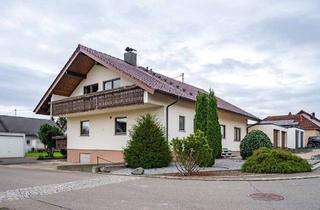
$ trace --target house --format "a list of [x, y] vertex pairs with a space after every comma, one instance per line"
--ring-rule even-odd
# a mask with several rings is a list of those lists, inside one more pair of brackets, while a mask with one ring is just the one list
[[258, 123], [249, 127], [249, 131], [253, 129], [259, 129], [265, 132], [271, 139], [275, 146], [282, 146], [277, 140], [280, 142], [280, 132], [287, 132], [288, 136], [287, 141], [288, 139], [288, 145], [284, 145], [283, 147], [294, 148], [292, 149], [304, 147], [307, 145], [308, 139], [311, 136], [320, 136], [320, 121], [315, 117], [315, 113], [310, 114], [302, 110], [296, 114], [293, 114], [290, 112], [286, 115], [269, 116], [264, 119]]
[[[198, 92], [204, 92], [203, 89], [176, 80], [155, 72], [151, 69], [145, 68], [137, 65], [137, 54], [133, 49], [127, 48], [123, 60], [81, 45], [79, 45], [35, 108], [34, 112], [40, 114], [66, 117], [68, 126], [67, 135], [67, 143], [68, 161], [78, 163], [95, 163], [99, 160], [109, 162], [123, 162], [123, 150], [129, 139], [129, 132], [138, 117], [143, 114], [148, 113], [155, 115], [166, 131], [166, 138], [169, 142], [173, 137], [184, 137], [194, 132], [195, 99]], [[217, 97], [218, 103], [218, 113], [221, 125], [223, 137], [223, 147], [233, 150], [238, 151], [240, 142], [246, 133], [248, 119], [259, 120], [255, 116]]]
[[59, 136], [55, 136], [51, 138], [55, 141], [55, 149], [58, 150], [66, 150], [67, 148], [67, 137], [66, 135], [63, 135]]
[[44, 145], [42, 144], [37, 136], [38, 131], [41, 125], [46, 124], [54, 124], [54, 122], [50, 120], [43, 119], [29, 118], [24, 117], [10, 116], [0, 115], [0, 158], [9, 157], [24, 157], [25, 152], [29, 151], [33, 149], [44, 149]]
[[281, 120], [277, 121], [267, 120], [263, 120], [256, 124], [254, 124], [248, 127], [249, 132], [253, 130], [260, 130], [264, 132], [270, 139], [273, 145], [273, 147], [277, 148], [288, 149], [286, 148], [294, 149], [301, 148], [305, 146], [304, 141], [304, 130], [297, 127], [298, 123], [293, 121], [294, 120]]

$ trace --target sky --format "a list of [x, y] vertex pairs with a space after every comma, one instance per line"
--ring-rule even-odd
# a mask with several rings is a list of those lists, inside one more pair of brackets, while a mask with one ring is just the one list
[[79, 43], [122, 59], [125, 47], [129, 46], [138, 50], [138, 65], [151, 67], [155, 71], [174, 78], [184, 72], [186, 82], [205, 89], [213, 89], [216, 95], [241, 108], [261, 118], [271, 115], [293, 113], [302, 109], [320, 116], [320, 1], [269, 0], [263, 1], [246, 0], [238, 1], [225, 0], [191, 1], [150, 0], [140, 1], [81, 1], [65, 0], [47, 1], [24, 1], [2, 0], [0, 6], [0, 114], [12, 115], [16, 114], [22, 116], [43, 117], [32, 112], [34, 108], [73, 52]]

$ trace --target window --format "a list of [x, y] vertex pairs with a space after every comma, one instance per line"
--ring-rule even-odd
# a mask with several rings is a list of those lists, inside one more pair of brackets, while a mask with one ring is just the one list
[[240, 141], [241, 139], [241, 128], [235, 127], [234, 130], [234, 141]]
[[89, 136], [90, 124], [90, 122], [88, 121], [82, 121], [80, 122], [81, 124], [81, 130], [80, 132], [81, 136]]
[[110, 80], [103, 82], [103, 88], [104, 90], [108, 90], [118, 88], [120, 87], [120, 78], [118, 78], [116, 79]]
[[127, 131], [127, 117], [116, 117], [115, 120], [115, 134], [118, 135], [125, 135]]
[[225, 139], [226, 137], [226, 126], [224, 125], [220, 125], [221, 129], [221, 133], [222, 139]]
[[89, 94], [95, 92], [99, 91], [98, 90], [98, 83], [90, 85], [87, 86], [84, 86], [84, 94]]
[[26, 140], [26, 144], [29, 145], [30, 145], [30, 140]]
[[185, 131], [185, 116], [179, 116], [179, 131]]

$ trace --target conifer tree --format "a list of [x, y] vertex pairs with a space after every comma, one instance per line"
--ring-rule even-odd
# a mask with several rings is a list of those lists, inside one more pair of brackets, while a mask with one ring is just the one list
[[195, 124], [194, 131], [200, 130], [206, 133], [206, 129], [207, 125], [206, 126], [207, 116], [207, 95], [204, 93], [199, 92], [196, 98], [195, 109], [196, 114], [195, 117]]
[[219, 158], [221, 157], [222, 149], [222, 144], [221, 140], [222, 140], [220, 123], [219, 123], [217, 107], [217, 101], [213, 91], [211, 90], [210, 90], [208, 95], [207, 104], [207, 121], [206, 130], [207, 130], [206, 134], [209, 144], [213, 147], [211, 147], [213, 151], [213, 165], [214, 163], [215, 158]]

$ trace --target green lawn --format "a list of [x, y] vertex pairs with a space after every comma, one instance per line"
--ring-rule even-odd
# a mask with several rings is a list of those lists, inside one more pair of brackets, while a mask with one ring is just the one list
[[[48, 153], [46, 152], [27, 152], [25, 155], [25, 157], [48, 157]], [[64, 158], [64, 156], [59, 152], [54, 152], [53, 154], [53, 158]]]

